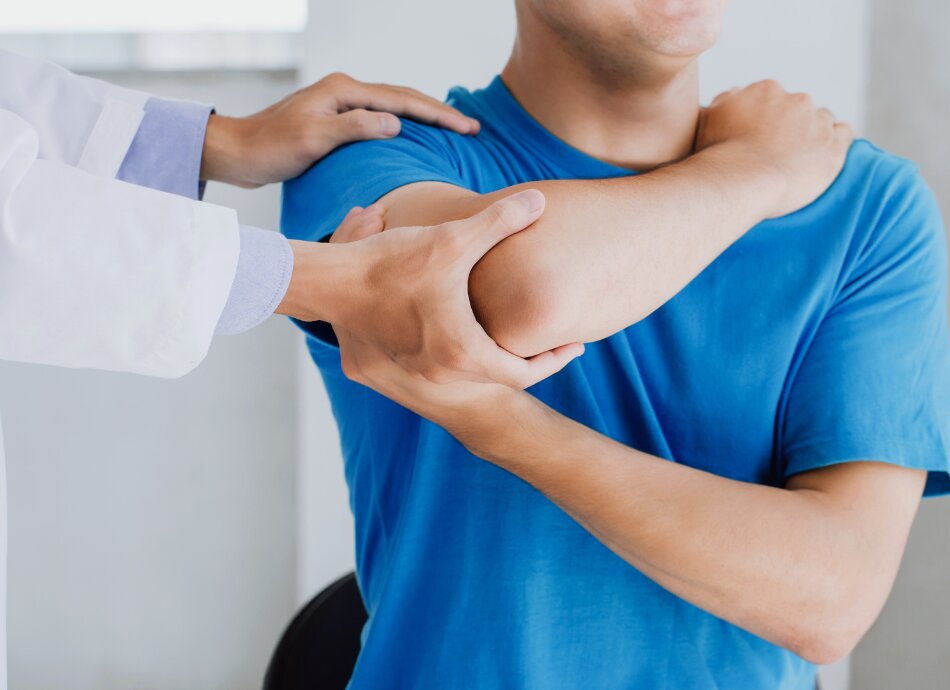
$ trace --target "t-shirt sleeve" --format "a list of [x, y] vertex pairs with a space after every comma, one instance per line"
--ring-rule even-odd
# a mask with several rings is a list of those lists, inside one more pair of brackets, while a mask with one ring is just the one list
[[331, 235], [348, 211], [355, 206], [368, 206], [392, 190], [414, 182], [432, 181], [463, 185], [458, 171], [457, 156], [445, 131], [403, 119], [401, 134], [394, 139], [359, 142], [343, 146], [324, 158], [299, 177], [285, 183], [283, 190], [281, 230], [289, 239], [322, 240]]
[[[341, 147], [317, 163], [301, 176], [284, 184], [282, 198], [281, 231], [290, 239], [327, 241], [349, 210], [355, 206], [367, 207], [394, 189], [416, 182], [435, 181], [463, 186], [455, 151], [450, 142], [450, 135], [441, 130], [403, 119], [401, 134], [394, 139], [359, 142]], [[312, 337], [308, 343], [312, 352], [325, 345], [336, 346], [337, 342], [331, 327], [323, 322], [294, 322]]]
[[887, 185], [892, 190], [879, 208], [874, 229], [857, 241], [837, 294], [807, 350], [789, 390], [781, 442], [786, 477], [808, 470], [847, 461], [878, 461], [929, 471], [925, 495], [950, 493], [948, 454], [950, 438], [950, 340], [947, 321], [947, 256], [943, 224], [933, 196], [912, 165], [903, 165]]

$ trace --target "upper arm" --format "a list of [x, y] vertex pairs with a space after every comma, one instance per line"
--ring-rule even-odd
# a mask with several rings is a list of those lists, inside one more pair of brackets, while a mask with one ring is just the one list
[[[338, 148], [301, 176], [284, 184], [281, 231], [291, 239], [321, 240], [330, 236], [350, 208], [380, 201], [386, 210], [386, 227], [432, 225], [471, 216], [516, 188], [508, 188], [484, 196], [469, 189], [446, 133], [406, 121], [399, 138], [361, 142]], [[539, 317], [538, 302], [552, 306], [552, 290], [545, 288], [548, 274], [538, 269], [552, 244], [538, 242], [534, 227], [498, 245], [474, 270], [470, 282], [473, 307], [483, 326], [498, 343], [516, 354], [533, 355], [569, 341], [551, 342], [559, 338]], [[333, 341], [331, 330], [319, 324], [303, 324], [304, 329], [323, 340]], [[559, 314], [571, 313], [571, 308], [551, 308], [548, 313]]]
[[837, 295], [809, 344], [790, 386], [779, 440], [786, 477], [837, 463], [869, 459], [929, 472], [926, 494], [950, 492], [950, 346], [947, 323], [947, 272], [944, 233], [940, 216], [930, 192], [913, 169], [888, 170], [891, 187], [880, 204], [878, 226], [857, 239]]
[[370, 205], [395, 190], [419, 183], [440, 183], [445, 186], [459, 188], [464, 187], [464, 181], [458, 170], [442, 131], [405, 120], [400, 135], [393, 139], [357, 142], [338, 148], [296, 179], [286, 182], [283, 189], [281, 231], [291, 239], [320, 240], [329, 237], [352, 207]]

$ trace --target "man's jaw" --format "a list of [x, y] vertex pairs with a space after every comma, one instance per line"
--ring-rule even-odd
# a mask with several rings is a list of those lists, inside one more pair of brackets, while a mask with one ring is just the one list
[[663, 72], [650, 65], [625, 67], [617, 63], [609, 65], [582, 57], [559, 41], [532, 36], [526, 41], [519, 32], [519, 39], [502, 75], [503, 81], [522, 106], [549, 131], [576, 148], [596, 158], [631, 170], [646, 170], [686, 157], [691, 153], [699, 116], [698, 65], [694, 59], [662, 59]]

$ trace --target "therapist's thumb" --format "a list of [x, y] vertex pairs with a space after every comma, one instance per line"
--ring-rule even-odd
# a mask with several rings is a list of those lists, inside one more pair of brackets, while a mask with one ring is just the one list
[[376, 112], [363, 109], [354, 109], [334, 116], [331, 125], [333, 130], [331, 134], [335, 140], [336, 145], [341, 145], [349, 142], [374, 139], [387, 139], [398, 135], [401, 129], [401, 123], [398, 117], [389, 113]]
[[470, 239], [470, 248], [474, 252], [473, 256], [476, 261], [502, 240], [528, 227], [542, 215], [545, 205], [544, 195], [539, 190], [524, 190], [501, 199], [467, 220], [458, 221], [459, 226]]

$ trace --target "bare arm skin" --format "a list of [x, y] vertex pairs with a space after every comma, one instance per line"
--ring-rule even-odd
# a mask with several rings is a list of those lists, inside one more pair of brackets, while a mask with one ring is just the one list
[[515, 401], [493, 407], [495, 419], [486, 408], [480, 417], [468, 407], [465, 418], [451, 421], [448, 428], [470, 442], [473, 452], [515, 473], [544, 493], [618, 555], [668, 590], [714, 614], [820, 665], [837, 661], [852, 650], [878, 616], [892, 587], [924, 486], [927, 472], [876, 462], [852, 462], [803, 473], [790, 478], [782, 489], [731, 480], [651, 456], [624, 446], [550, 410], [524, 393]]
[[[840, 464], [795, 475], [779, 488], [731, 480], [643, 453], [618, 443], [555, 412], [529, 394], [499, 385], [458, 382], [438, 386], [421, 379], [374, 347], [335, 327], [343, 350], [353, 361], [346, 374], [445, 428], [475, 454], [515, 474], [545, 494], [618, 555], [672, 593], [814, 663], [829, 663], [849, 653], [878, 615], [890, 592], [923, 489], [927, 473], [874, 461]], [[552, 339], [602, 336], [649, 312], [745, 230], [744, 224], [775, 213], [734, 192], [755, 190], [758, 168], [740, 156], [735, 162], [701, 157], [705, 153], [735, 153], [724, 142], [681, 164], [642, 177], [598, 183], [537, 184], [548, 197], [548, 212], [530, 229], [500, 244], [476, 269], [469, 288], [488, 328], [504, 344], [533, 349]], [[564, 271], [538, 289], [528, 278], [520, 288], [526, 300], [570, 299], [543, 293], [557, 290], [556, 280], [567, 281], [600, 308], [579, 312], [563, 334], [542, 319], [525, 327], [508, 316], [520, 307], [491, 291], [522, 271], [536, 280], [548, 265]], [[845, 149], [851, 134], [818, 147], [809, 133], [833, 126], [829, 113], [820, 113], [789, 148], [811, 152], [789, 169], [789, 186], [810, 191], [783, 202], [790, 212], [821, 192], [834, 176], [816, 164], [832, 145]], [[415, 200], [430, 213], [449, 213], [476, 198], [459, 191], [419, 187], [401, 194], [430, 194], [438, 203]], [[396, 195], [390, 199], [390, 221], [412, 211]], [[821, 188], [813, 186], [816, 167], [826, 171]], [[786, 105], [811, 107], [797, 95]], [[715, 139], [735, 131], [714, 126]], [[542, 255], [539, 269], [532, 251]], [[719, 105], [728, 108], [733, 95]], [[782, 152], [770, 147], [773, 159]]]
[[382, 198], [387, 226], [426, 225], [466, 217], [502, 197], [524, 188], [540, 189], [546, 197], [546, 212], [532, 227], [495, 247], [474, 269], [470, 283], [472, 303], [480, 322], [498, 343], [515, 354], [528, 357], [568, 342], [598, 340], [640, 320], [667, 301], [751, 227], [763, 220], [795, 211], [820, 195], [839, 172], [853, 133], [806, 100], [786, 93], [773, 83], [762, 83], [718, 100], [704, 115], [697, 154], [686, 160], [643, 175], [620, 179], [539, 181], [483, 195], [441, 183], [417, 183], [396, 190]]
[[818, 664], [832, 663], [851, 651], [877, 617], [890, 592], [925, 483], [926, 472], [878, 462], [851, 462], [798, 474], [779, 488], [736, 481], [658, 458], [620, 444], [550, 409], [530, 394], [494, 384], [453, 383], [440, 386], [423, 381], [368, 347], [361, 347], [338, 329], [342, 347], [359, 350], [360, 367], [349, 375], [447, 429], [473, 453], [517, 475], [550, 498], [614, 552], [669, 591], [707, 611]]

